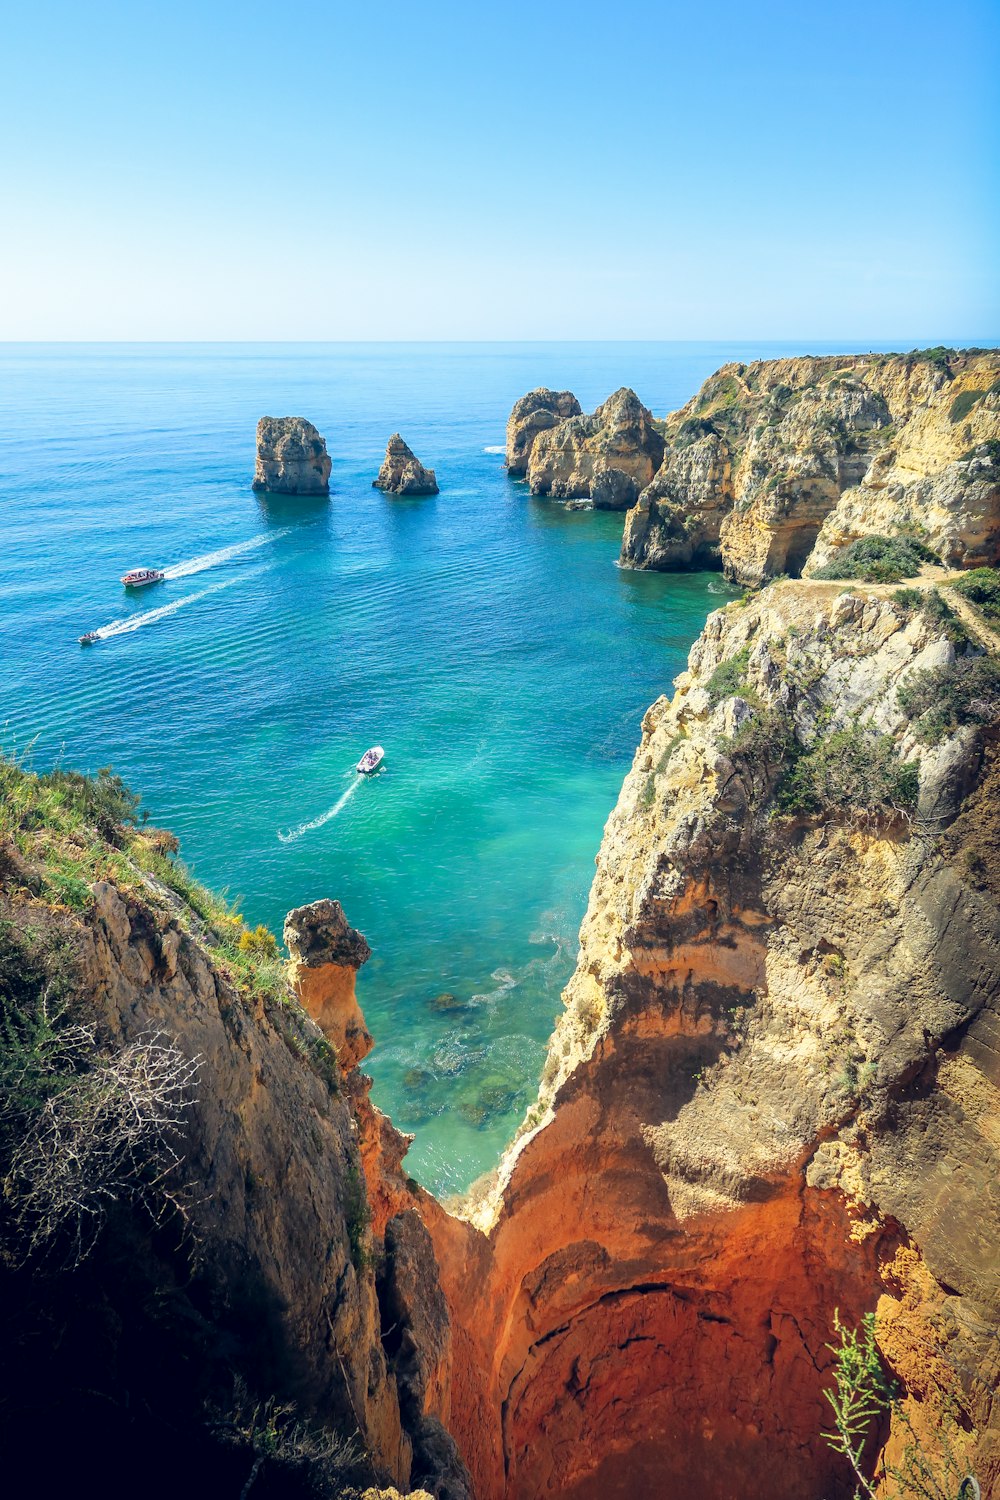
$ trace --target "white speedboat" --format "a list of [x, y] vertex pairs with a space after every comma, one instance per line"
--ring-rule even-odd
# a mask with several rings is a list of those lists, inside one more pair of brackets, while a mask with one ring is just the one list
[[374, 746], [366, 751], [357, 764], [357, 772], [367, 775], [371, 774], [379, 768], [384, 759], [384, 749], [380, 746]]
[[121, 583], [127, 588], [137, 588], [146, 586], [163, 580], [165, 575], [163, 571], [149, 568], [141, 568], [131, 570], [121, 577]]

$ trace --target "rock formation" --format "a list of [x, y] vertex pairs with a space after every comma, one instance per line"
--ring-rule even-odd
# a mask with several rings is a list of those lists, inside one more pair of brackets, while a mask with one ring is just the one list
[[[663, 457], [663, 441], [650, 413], [631, 390], [623, 387], [607, 399], [592, 415], [574, 415], [547, 425], [533, 433], [527, 451], [526, 475], [531, 493], [560, 499], [593, 498], [595, 505], [616, 509], [626, 508], [655, 474]], [[509, 433], [519, 407], [518, 403], [507, 427]]]
[[[635, 761], [605, 832], [575, 971], [550, 1048], [538, 1102], [466, 1228], [425, 1205], [453, 1323], [452, 1427], [483, 1500], [699, 1493], [720, 1500], [787, 1500], [854, 1493], [849, 1474], [823, 1441], [834, 1309], [851, 1325], [876, 1308], [880, 1345], [930, 1453], [948, 1401], [961, 1415], [951, 1441], [988, 1496], [1000, 1482], [997, 1380], [1000, 1106], [1000, 871], [995, 852], [1000, 700], [933, 743], [901, 706], [897, 690], [922, 669], [960, 675], [965, 659], [946, 611], [895, 601], [887, 590], [788, 581], [711, 616], [672, 698], [649, 709]], [[889, 1450], [908, 1441], [894, 1422]]]
[[[115, 1189], [96, 1145], [78, 1146], [90, 1114], [63, 1110], [58, 1131], [84, 1233], [101, 1204], [96, 1234], [82, 1240], [61, 1208], [46, 1257], [23, 1252], [9, 1213], [31, 1182], [7, 1177], [0, 1212], [0, 1309], [7, 1342], [0, 1387], [0, 1428], [5, 1444], [28, 1443], [38, 1493], [63, 1493], [87, 1443], [101, 1451], [102, 1493], [112, 1500], [132, 1494], [141, 1468], [143, 1493], [165, 1500], [197, 1474], [197, 1487], [238, 1494], [259, 1454], [274, 1454], [265, 1477], [269, 1495], [301, 1496], [302, 1451], [320, 1472], [329, 1448], [363, 1485], [335, 1490], [356, 1495], [374, 1479], [407, 1488], [411, 1477], [443, 1500], [467, 1500], [465, 1471], [447, 1434], [449, 1332], [431, 1248], [411, 1213], [397, 1229], [387, 1229], [387, 1208], [412, 1210], [415, 1195], [397, 1170], [407, 1143], [371, 1106], [355, 1061], [371, 1045], [353, 994], [354, 973], [370, 951], [336, 902], [318, 902], [290, 914], [287, 925], [294, 983], [336, 1042], [337, 1054], [274, 973], [230, 966], [229, 953], [252, 954], [261, 938], [203, 898], [194, 909], [164, 881], [144, 874], [144, 859], [163, 859], [164, 836], [122, 828], [51, 833], [37, 816], [14, 846], [9, 817], [0, 836], [0, 1005], [5, 1066], [18, 1027], [42, 1004], [57, 1030], [68, 1002], [77, 1043], [115, 1059], [140, 1044], [165, 1044], [190, 1067], [168, 1170], [140, 1171], [136, 1193]], [[83, 887], [72, 912], [41, 899], [52, 864], [70, 854], [114, 875]], [[388, 1246], [384, 1276], [392, 1327], [383, 1321], [374, 1271], [373, 1232]], [[1, 1149], [8, 1158], [16, 1074], [4, 1066]], [[94, 1121], [106, 1134], [115, 1098], [104, 1092]], [[280, 1441], [256, 1447], [272, 1410]], [[3, 791], [20, 775], [5, 765]], [[423, 1280], [419, 1298], [412, 1292], [416, 1266]], [[55, 1051], [45, 1069], [66, 1065]], [[17, 999], [7, 980], [19, 973]]]
[[432, 495], [439, 493], [434, 471], [426, 468], [418, 461], [412, 451], [399, 434], [395, 433], [388, 440], [385, 457], [377, 477], [372, 486], [392, 494], [413, 496]]
[[929, 351], [908, 355], [878, 355], [788, 359], [723, 366], [685, 407], [667, 419], [663, 464], [626, 519], [621, 559], [625, 565], [652, 568], [703, 566], [720, 560], [730, 578], [755, 585], [783, 571], [795, 575], [825, 563], [840, 548], [863, 534], [914, 531], [950, 566], [974, 566], [1000, 560], [1000, 351]]
[[254, 490], [297, 495], [324, 495], [329, 493], [329, 480], [332, 466], [324, 440], [312, 423], [301, 417], [262, 417], [257, 424], [257, 449], [255, 475], [252, 486]]
[[291, 961], [289, 978], [293, 990], [305, 1010], [319, 1026], [337, 1054], [341, 1067], [346, 1071], [357, 1066], [372, 1049], [373, 1044], [355, 995], [356, 973], [372, 954], [364, 936], [349, 926], [339, 902], [322, 900], [291, 911], [286, 917], [283, 936]]
[[522, 476], [526, 473], [532, 445], [536, 436], [543, 431], [556, 426], [567, 418], [581, 414], [582, 409], [576, 397], [569, 391], [555, 392], [545, 388], [539, 388], [525, 395], [516, 402], [508, 419], [506, 433], [506, 466], [513, 475]]

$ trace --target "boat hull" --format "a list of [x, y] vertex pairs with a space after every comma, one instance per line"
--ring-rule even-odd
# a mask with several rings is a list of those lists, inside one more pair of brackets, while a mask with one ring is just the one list
[[124, 587], [136, 589], [143, 588], [162, 581], [164, 577], [163, 571], [152, 570], [147, 574], [137, 573], [128, 573], [122, 576], [120, 581]]
[[368, 750], [358, 763], [356, 768], [358, 773], [364, 775], [371, 775], [380, 768], [384, 760], [384, 749], [380, 746], [375, 746]]

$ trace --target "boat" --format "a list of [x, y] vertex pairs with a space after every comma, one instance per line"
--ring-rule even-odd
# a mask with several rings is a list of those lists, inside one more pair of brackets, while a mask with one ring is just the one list
[[99, 638], [99, 632], [95, 630], [84, 633], [78, 638], [81, 645], [90, 645], [96, 642]]
[[121, 583], [126, 587], [136, 588], [146, 586], [163, 580], [165, 576], [164, 571], [148, 568], [140, 568], [131, 570], [121, 577]]
[[357, 764], [358, 773], [370, 775], [380, 767], [384, 759], [384, 749], [380, 746], [374, 746], [366, 751]]

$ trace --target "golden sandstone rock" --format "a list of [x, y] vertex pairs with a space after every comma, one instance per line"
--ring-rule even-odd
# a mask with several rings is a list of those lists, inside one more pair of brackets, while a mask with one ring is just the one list
[[667, 568], [719, 564], [733, 580], [755, 585], [780, 573], [810, 572], [860, 535], [915, 533], [950, 566], [974, 566], [1000, 558], [1000, 352], [933, 350], [922, 354], [812, 357], [724, 365], [686, 406], [666, 419], [666, 449], [661, 467], [626, 518], [621, 562], [639, 568]]
[[257, 427], [257, 451], [255, 473], [252, 486], [253, 490], [302, 495], [326, 495], [329, 491], [329, 480], [332, 466], [323, 438], [312, 423], [301, 417], [261, 417]]

